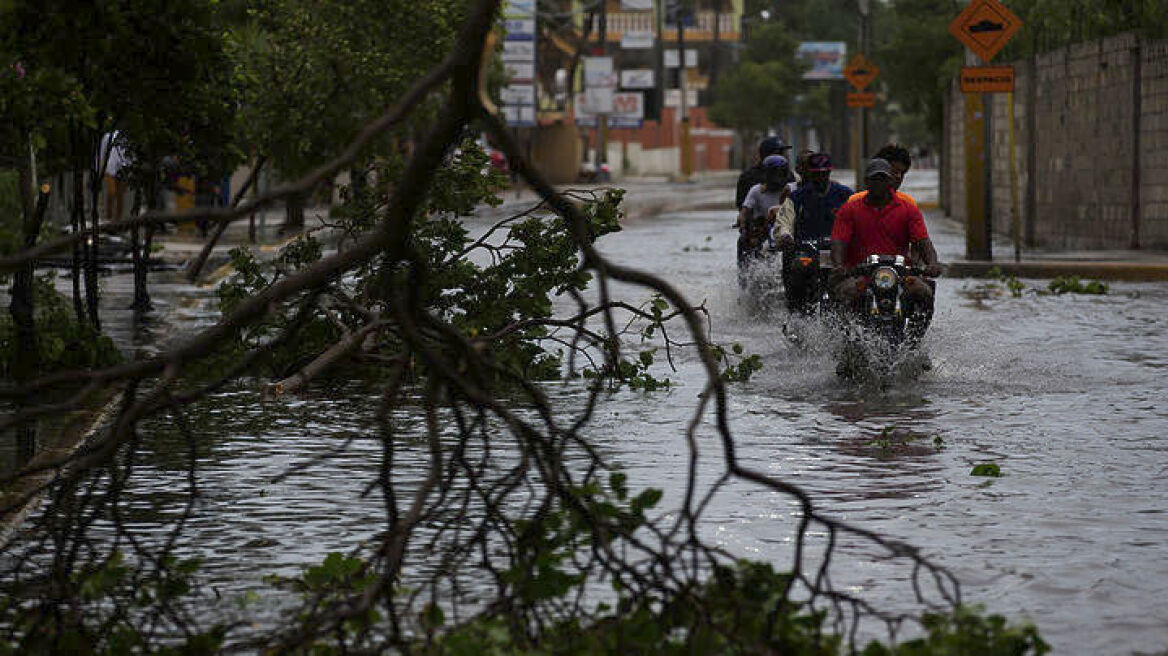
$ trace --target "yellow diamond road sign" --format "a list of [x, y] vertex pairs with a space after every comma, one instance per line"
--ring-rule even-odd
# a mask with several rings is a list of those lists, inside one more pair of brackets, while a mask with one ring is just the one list
[[861, 53], [854, 56], [847, 67], [844, 68], [844, 75], [858, 92], [863, 91], [879, 74], [879, 67], [870, 61]]
[[1022, 25], [1022, 21], [998, 0], [972, 0], [966, 8], [949, 26], [949, 31], [987, 64], [1006, 45]]

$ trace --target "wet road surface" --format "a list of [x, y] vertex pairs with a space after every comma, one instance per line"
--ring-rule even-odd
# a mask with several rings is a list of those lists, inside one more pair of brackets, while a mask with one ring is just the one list
[[[1168, 284], [1113, 284], [1108, 296], [1038, 295], [1045, 281], [1029, 281], [1020, 299], [978, 281], [939, 279], [936, 317], [925, 343], [934, 370], [882, 390], [838, 380], [828, 334], [808, 325], [804, 344], [794, 345], [781, 334], [786, 312], [762, 309], [740, 295], [736, 279], [731, 211], [700, 211], [638, 220], [600, 243], [611, 258], [660, 274], [711, 312], [713, 339], [762, 355], [764, 368], [750, 382], [731, 385], [731, 424], [743, 463], [804, 487], [829, 514], [919, 546], [963, 581], [965, 601], [984, 603], [991, 611], [1032, 618], [1058, 654], [1124, 654], [1168, 650], [1168, 486], [1162, 485], [1168, 470], [1168, 335], [1165, 330]], [[371, 534], [383, 517], [378, 501], [350, 502], [376, 474], [377, 445], [369, 431], [377, 393], [354, 388], [345, 394], [261, 404], [251, 391], [234, 390], [193, 411], [195, 423], [216, 438], [198, 462], [202, 497], [184, 549], [205, 559], [205, 573], [224, 593], [269, 589], [261, 580], [266, 573], [297, 574], [301, 567]], [[599, 408], [591, 435], [628, 470], [631, 484], [662, 486], [675, 499], [685, 483], [684, 431], [703, 381], [693, 356], [680, 355], [677, 371], [655, 370], [676, 385], [663, 393], [617, 392]], [[797, 510], [789, 498], [738, 482], [721, 489], [706, 512], [706, 534], [742, 556], [788, 564]], [[872, 560], [845, 545], [835, 567], [835, 584], [890, 607], [913, 608], [905, 567]], [[169, 516], [165, 501], [183, 486], [185, 455], [163, 440], [138, 471], [144, 531], [165, 531], [148, 518]], [[210, 292], [177, 284], [158, 297], [164, 311], [188, 328], [211, 321]], [[950, 223], [931, 215], [929, 223], [943, 260], [961, 255], [963, 238]], [[703, 479], [723, 472], [715, 433], [703, 428]], [[972, 477], [969, 470], [983, 461], [1001, 466], [1002, 478]], [[300, 474], [275, 484], [272, 477], [324, 455]], [[160, 329], [134, 338], [144, 349], [170, 333]], [[568, 408], [581, 395], [568, 386], [552, 392]], [[644, 289], [618, 288], [633, 303], [649, 298]]]

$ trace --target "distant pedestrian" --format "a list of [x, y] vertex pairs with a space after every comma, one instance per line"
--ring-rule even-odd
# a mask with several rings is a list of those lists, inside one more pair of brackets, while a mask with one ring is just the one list
[[94, 169], [102, 172], [105, 197], [105, 216], [107, 221], [119, 221], [122, 217], [127, 186], [124, 175], [130, 163], [130, 159], [119, 130], [103, 135]]

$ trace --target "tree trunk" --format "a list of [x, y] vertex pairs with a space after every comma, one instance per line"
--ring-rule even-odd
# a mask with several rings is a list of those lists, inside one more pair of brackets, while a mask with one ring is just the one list
[[[152, 303], [148, 292], [147, 281], [149, 250], [149, 243], [152, 232], [151, 228], [147, 229], [147, 243], [143, 245], [141, 237], [141, 230], [138, 226], [131, 229], [131, 244], [133, 267], [134, 293], [131, 308], [134, 312], [135, 317], [152, 309]], [[131, 217], [136, 217], [140, 214], [142, 199], [141, 190], [135, 189], [131, 211]], [[147, 203], [148, 207], [153, 207], [155, 194], [151, 189]]]
[[305, 224], [305, 212], [306, 196], [302, 194], [295, 194], [287, 197], [286, 202], [286, 218], [282, 231], [286, 233], [297, 232], [303, 229]]
[[[15, 328], [15, 340], [11, 374], [18, 386], [37, 377], [40, 365], [36, 340], [34, 284], [35, 262], [30, 260], [14, 273], [10, 296], [9, 310]], [[32, 170], [28, 167], [21, 167], [19, 174], [20, 178], [22, 205], [22, 240], [25, 250], [35, 246], [47, 207], [49, 193], [47, 184], [39, 190], [35, 203], [32, 198], [32, 188], [35, 183]], [[36, 451], [36, 420], [31, 420], [16, 427], [18, 463], [23, 464], [32, 459]], [[33, 405], [32, 399], [21, 398], [21, 405]]]
[[[85, 311], [82, 299], [81, 282], [81, 271], [84, 252], [83, 245], [78, 242], [73, 244], [71, 268], [72, 297], [75, 314], [78, 322], [83, 324], [86, 320]], [[73, 190], [73, 198], [71, 212], [71, 221], [72, 235], [80, 234], [84, 227], [84, 169], [76, 166], [72, 174]]]
[[99, 235], [99, 208], [101, 188], [104, 181], [104, 176], [101, 171], [95, 170], [90, 181], [90, 193], [91, 199], [89, 233], [89, 237], [84, 240], [84, 279], [86, 310], [89, 321], [95, 330], [100, 332], [98, 275]]

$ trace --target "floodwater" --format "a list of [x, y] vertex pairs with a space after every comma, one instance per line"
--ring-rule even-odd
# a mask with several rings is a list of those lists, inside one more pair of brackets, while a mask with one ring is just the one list
[[[936, 316], [925, 344], [933, 370], [882, 390], [837, 379], [830, 344], [813, 325], [804, 328], [805, 342], [795, 346], [781, 334], [785, 312], [761, 309], [739, 296], [733, 261], [735, 235], [730, 212], [691, 212], [638, 220], [600, 243], [608, 257], [661, 275], [710, 311], [713, 340], [761, 355], [764, 367], [750, 382], [730, 384], [731, 425], [742, 463], [805, 488], [824, 513], [918, 546], [962, 581], [964, 600], [1010, 616], [1031, 618], [1058, 655], [1158, 653], [1168, 645], [1168, 446], [1168, 334], [1166, 330], [1167, 284], [1114, 284], [1106, 296], [1035, 294], [1045, 283], [1031, 280], [1021, 298], [979, 282], [940, 278]], [[191, 411], [189, 419], [208, 438], [197, 457], [201, 498], [181, 549], [204, 559], [204, 573], [226, 600], [246, 590], [267, 591], [264, 574], [289, 574], [374, 534], [384, 518], [377, 494], [356, 500], [376, 475], [380, 450], [371, 431], [377, 393], [354, 386], [344, 392], [263, 404], [251, 391], [231, 390]], [[617, 392], [602, 403], [589, 433], [600, 447], [628, 469], [631, 487], [664, 487], [667, 507], [685, 484], [685, 431], [704, 381], [693, 355], [679, 354], [676, 371], [655, 370], [675, 383], [668, 392]], [[787, 497], [743, 483], [722, 487], [705, 512], [705, 535], [738, 554], [788, 567], [797, 509]], [[186, 455], [179, 441], [148, 441], [135, 492], [143, 531], [164, 533], [166, 526], [153, 520], [179, 511], [167, 506], [184, 491]], [[912, 607], [905, 566], [871, 559], [858, 547], [834, 561], [835, 583], [887, 607]], [[168, 291], [162, 306], [188, 327], [211, 320], [209, 291], [177, 286]], [[723, 473], [720, 448], [712, 428], [699, 430], [704, 483]], [[943, 259], [961, 254], [962, 236], [936, 216], [929, 222]], [[993, 479], [970, 476], [975, 463], [999, 464], [1003, 475]], [[579, 399], [578, 388], [556, 386], [554, 394], [567, 408]], [[618, 293], [634, 303], [648, 299], [646, 290], [618, 286]], [[305, 469], [279, 481], [275, 477], [298, 465]]]

